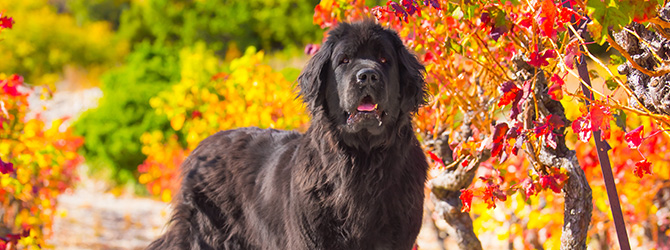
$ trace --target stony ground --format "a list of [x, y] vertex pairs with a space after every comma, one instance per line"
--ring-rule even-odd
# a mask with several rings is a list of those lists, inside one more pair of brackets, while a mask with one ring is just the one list
[[[48, 243], [53, 245], [55, 249], [74, 250], [95, 249], [104, 250], [129, 249], [127, 250], [143, 249], [154, 239], [162, 233], [170, 212], [169, 204], [147, 198], [128, 195], [116, 196], [105, 191], [108, 187], [103, 182], [90, 179], [83, 175], [81, 183], [71, 192], [59, 196], [58, 210], [53, 229], [54, 233]], [[424, 220], [424, 227], [419, 237], [418, 242], [421, 250], [439, 250], [440, 248], [432, 221], [426, 216]]]
[[129, 195], [116, 196], [104, 191], [108, 188], [103, 182], [93, 180], [83, 177], [81, 182], [73, 192], [59, 196], [58, 212], [54, 222], [53, 230], [54, 234], [49, 241], [57, 249], [79, 250], [90, 249], [110, 250], [115, 249], [144, 249], [151, 240], [159, 236], [169, 215], [169, 206], [165, 203], [146, 198]]

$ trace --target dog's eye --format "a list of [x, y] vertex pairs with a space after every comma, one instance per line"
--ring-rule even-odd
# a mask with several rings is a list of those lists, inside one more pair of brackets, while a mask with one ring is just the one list
[[350, 62], [349, 58], [348, 57], [344, 57], [340, 60], [340, 64], [346, 64]]
[[380, 59], [379, 59], [381, 63], [386, 63], [387, 61], [386, 57], [382, 57], [384, 56], [380, 57]]

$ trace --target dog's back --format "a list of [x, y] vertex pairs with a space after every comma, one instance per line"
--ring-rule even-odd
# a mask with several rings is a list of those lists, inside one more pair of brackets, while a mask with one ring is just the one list
[[[222, 131], [205, 139], [191, 154], [182, 165], [183, 178], [181, 191], [176, 198], [174, 211], [167, 233], [149, 246], [149, 249], [254, 249], [258, 245], [278, 246], [285, 245], [285, 236], [281, 235], [285, 230], [281, 211], [285, 209], [282, 205], [287, 197], [290, 162], [293, 157], [300, 134], [295, 132], [253, 128], [243, 128], [235, 130]], [[257, 240], [264, 241], [260, 245]]]

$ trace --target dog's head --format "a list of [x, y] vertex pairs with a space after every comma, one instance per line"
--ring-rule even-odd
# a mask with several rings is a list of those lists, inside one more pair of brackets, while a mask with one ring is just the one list
[[363, 140], [378, 136], [388, 136], [401, 126], [410, 123], [410, 115], [417, 111], [418, 107], [425, 103], [426, 95], [423, 74], [425, 70], [413, 54], [406, 49], [396, 32], [382, 27], [371, 21], [349, 24], [344, 22], [329, 32], [328, 38], [321, 48], [310, 60], [299, 78], [300, 95], [307, 106], [314, 119], [324, 119], [336, 129], [338, 133], [346, 137], [354, 137]]

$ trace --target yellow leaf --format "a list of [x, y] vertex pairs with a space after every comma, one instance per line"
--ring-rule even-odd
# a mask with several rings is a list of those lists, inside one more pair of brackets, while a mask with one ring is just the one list
[[183, 126], [185, 119], [185, 115], [182, 113], [175, 116], [171, 119], [171, 125], [173, 129], [179, 131]]
[[10, 183], [13, 178], [9, 177], [9, 174], [4, 174], [0, 175], [0, 187], [4, 188], [3, 189], [7, 187]]
[[141, 174], [139, 177], [139, 181], [141, 184], [145, 184], [149, 182], [151, 178], [150, 177], [149, 175], [145, 174]]
[[167, 203], [171, 201], [172, 197], [171, 190], [167, 189], [165, 190], [163, 190], [162, 195], [161, 197], [162, 201]]

